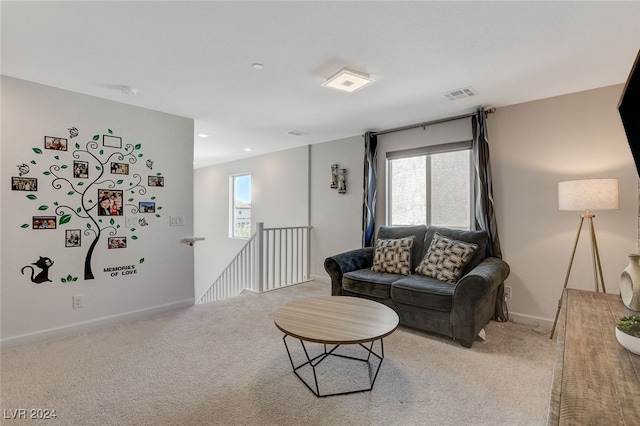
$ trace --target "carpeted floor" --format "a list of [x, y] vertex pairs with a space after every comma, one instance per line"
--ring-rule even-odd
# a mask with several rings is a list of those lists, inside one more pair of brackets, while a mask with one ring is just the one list
[[[272, 314], [277, 308], [296, 298], [329, 294], [328, 283], [311, 282], [263, 294], [246, 294], [229, 300], [194, 306], [150, 319], [120, 325], [80, 335], [2, 350], [0, 365], [2, 424], [93, 425], [503, 425], [545, 425], [549, 400], [555, 341], [522, 325], [491, 322], [486, 328], [487, 339], [467, 349], [445, 337], [400, 328], [384, 340], [385, 359], [372, 392], [317, 399], [294, 375], [282, 341], [282, 333], [273, 325]], [[56, 418], [51, 420], [8, 420], [20, 408], [26, 409], [27, 418], [31, 409], [55, 410]], [[338, 362], [323, 374], [334, 383], [351, 380], [350, 368]]]

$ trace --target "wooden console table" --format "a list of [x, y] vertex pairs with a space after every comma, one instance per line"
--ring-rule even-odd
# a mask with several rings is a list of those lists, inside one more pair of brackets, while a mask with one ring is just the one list
[[628, 351], [618, 343], [615, 334], [615, 324], [621, 316], [635, 313], [625, 307], [619, 295], [599, 293], [589, 291], [566, 289], [562, 297], [562, 306], [558, 322], [555, 363], [547, 425], [640, 425], [640, 357]]

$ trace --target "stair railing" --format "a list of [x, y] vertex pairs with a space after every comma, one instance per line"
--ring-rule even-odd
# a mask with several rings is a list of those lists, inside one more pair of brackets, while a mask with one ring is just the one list
[[264, 228], [263, 222], [258, 222], [256, 231], [232, 260], [210, 287], [196, 303], [204, 303], [219, 300], [238, 295], [245, 291], [263, 292], [303, 282], [309, 281], [310, 249], [310, 226], [270, 228]]

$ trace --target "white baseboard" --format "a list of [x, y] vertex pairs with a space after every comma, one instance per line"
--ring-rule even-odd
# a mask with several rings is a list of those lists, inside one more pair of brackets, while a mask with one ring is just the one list
[[4, 349], [21, 345], [68, 336], [103, 328], [123, 322], [132, 321], [149, 318], [156, 315], [182, 308], [188, 307], [194, 305], [194, 299], [186, 299], [181, 301], [156, 306], [139, 310], [95, 319], [73, 324], [47, 329], [15, 336], [0, 340], [0, 348]]
[[521, 324], [531, 325], [542, 328], [546, 328], [551, 329], [553, 325], [553, 319], [538, 317], [519, 313], [515, 312], [509, 312], [510, 321]]
[[320, 276], [314, 275], [310, 275], [310, 278], [315, 281], [318, 281], [327, 283], [331, 283], [331, 279], [328, 276], [324, 275]]

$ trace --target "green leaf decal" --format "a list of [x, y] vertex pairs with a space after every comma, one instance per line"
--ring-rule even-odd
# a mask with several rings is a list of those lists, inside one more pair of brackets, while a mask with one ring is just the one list
[[59, 156], [57, 155], [53, 157], [57, 160], [59, 160]]
[[56, 200], [53, 204], [56, 206], [59, 206], [59, 204]]
[[159, 218], [162, 216], [159, 214], [154, 215]]
[[72, 216], [68, 214], [67, 214], [60, 217], [59, 224], [62, 225], [67, 223], [71, 221]]
[[133, 198], [129, 198], [128, 201], [128, 202], [132, 202], [134, 199]]
[[141, 149], [142, 145], [143, 144], [136, 144], [135, 147], [136, 150]]
[[78, 149], [80, 148], [80, 145], [77, 143], [75, 143], [75, 148]]
[[32, 194], [28, 194], [30, 195], [26, 195], [26, 199], [27, 198], [31, 200], [33, 200], [37, 199], [37, 196]]
[[103, 222], [102, 219], [98, 219], [98, 222], [101, 223]]
[[70, 275], [67, 276], [67, 281], [70, 282], [72, 281], [73, 277]]
[[138, 238], [138, 237], [134, 235], [130, 237], [133, 239], [131, 240], [137, 240]]
[[61, 169], [65, 169], [69, 167], [66, 165], [61, 165], [61, 167], [60, 165]]
[[38, 207], [38, 210], [43, 211], [44, 211], [48, 209], [48, 206], [44, 205], [42, 205]]
[[115, 224], [115, 220], [112, 218], [111, 218], [109, 223], [111, 224], [109, 225], [113, 225]]
[[108, 129], [108, 133], [110, 134], [114, 134], [113, 133], [111, 129]]
[[33, 147], [35, 148], [32, 148], [35, 153], [37, 154], [41, 154], [44, 152], [39, 148]]
[[44, 171], [43, 174], [47, 176], [52, 174], [50, 173], [52, 172], [47, 171]]
[[94, 141], [96, 141], [100, 139], [100, 135], [94, 135], [93, 138]]
[[133, 232], [135, 231], [135, 228], [131, 228], [130, 231]]
[[67, 282], [65, 278], [61, 278], [61, 282], [64, 283], [66, 283]]
[[143, 154], [138, 154], [139, 159], [140, 158], [143, 157]]
[[139, 261], [140, 264], [144, 263], [145, 259], [143, 258], [142, 257]]
[[25, 224], [21, 225], [21, 228], [29, 228], [30, 225], [28, 224]]
[[91, 225], [92, 224], [88, 223], [86, 225], [88, 229], [91, 229]]
[[78, 277], [75, 277], [71, 280], [74, 282], [78, 280]]
[[75, 210], [79, 213], [82, 212], [82, 208], [80, 207], [79, 207]]
[[100, 171], [101, 169], [101, 167], [99, 166], [95, 166], [96, 170]]
[[121, 179], [119, 181], [118, 179], [116, 183], [119, 185], [123, 183], [125, 181]]
[[159, 172], [155, 174], [158, 176], [161, 176], [162, 174], [163, 173]]
[[152, 196], [151, 199], [151, 200], [155, 200], [156, 198], [156, 196]]
[[78, 181], [77, 186], [83, 186], [84, 184], [84, 182], [79, 182]]
[[118, 224], [116, 227], [116, 229], [118, 229], [122, 226]]
[[104, 150], [102, 148], [99, 152], [100, 155], [103, 155], [104, 154]]
[[31, 160], [30, 163], [35, 165], [36, 164], [37, 164], [35, 160]]
[[162, 209], [162, 206], [158, 206], [157, 209], [160, 210]]
[[66, 194], [69, 195], [73, 195], [76, 193], [74, 191], [70, 191]]

